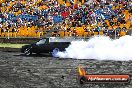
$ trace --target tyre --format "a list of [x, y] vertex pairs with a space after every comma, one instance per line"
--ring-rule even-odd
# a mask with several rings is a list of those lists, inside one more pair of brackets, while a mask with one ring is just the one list
[[25, 55], [28, 56], [32, 54], [31, 49], [30, 47], [29, 47], [25, 49], [24, 52]]
[[58, 57], [57, 52], [58, 54], [59, 50], [58, 48], [55, 48], [52, 53], [53, 58], [54, 57]]

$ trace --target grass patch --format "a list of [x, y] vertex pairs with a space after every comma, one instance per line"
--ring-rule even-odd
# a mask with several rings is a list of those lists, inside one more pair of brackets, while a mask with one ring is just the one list
[[6, 47], [11, 48], [20, 48], [25, 45], [29, 45], [27, 44], [17, 44], [5, 43], [0, 43], [0, 47], [3, 47], [8, 48]]

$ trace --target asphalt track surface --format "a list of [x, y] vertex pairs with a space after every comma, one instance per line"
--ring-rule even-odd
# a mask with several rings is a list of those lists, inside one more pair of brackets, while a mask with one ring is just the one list
[[108, 74], [112, 73], [121, 74], [132, 74], [132, 61], [113, 61], [107, 60], [109, 61], [105, 61], [91, 60], [93, 59], [88, 60], [84, 60], [66, 59], [54, 58], [47, 54], [39, 55], [35, 55], [29, 56], [27, 57], [22, 54], [18, 52], [1, 52], [0, 50], [0, 88], [132, 88], [132, 81], [129, 81], [131, 82], [126, 84], [120, 83], [107, 83], [89, 84], [79, 85], [77, 77], [77, 69], [76, 69], [79, 64], [81, 64], [87, 68], [87, 72], [93, 74], [99, 74], [104, 73]]

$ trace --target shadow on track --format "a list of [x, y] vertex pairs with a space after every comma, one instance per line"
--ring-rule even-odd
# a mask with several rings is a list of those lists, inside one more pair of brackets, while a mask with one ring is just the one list
[[23, 54], [15, 55], [12, 56], [17, 56], [30, 57], [52, 57], [52, 55], [50, 54], [45, 53], [43, 54], [34, 54], [27, 56]]
[[41, 54], [34, 54], [27, 56], [23, 54], [15, 55], [12, 56], [17, 56], [30, 57], [49, 57], [54, 58], [58, 60], [70, 60], [73, 59], [71, 60], [83, 61], [81, 60], [88, 61], [99, 61], [95, 59], [81, 59], [69, 58], [64, 58], [54, 57], [49, 53], [45, 53]]
[[[53, 57], [52, 54], [48, 53], [44, 53], [40, 54], [34, 54], [27, 56], [23, 54], [17, 54], [12, 56], [18, 57], [22, 56], [23, 57], [45, 57], [49, 58], [49, 57], [53, 58], [57, 60], [69, 60], [70, 59], [71, 60], [73, 58], [65, 58]], [[73, 60], [77, 60], [79, 59], [75, 59]]]
[[71, 60], [83, 61], [81, 60], [88, 61], [97, 61], [99, 60], [93, 59], [83, 59], [69, 58], [65, 58], [53, 57], [51, 53], [45, 53], [37, 54], [33, 53], [32, 55], [26, 56], [26, 55], [21, 53], [21, 54], [14, 55], [12, 56], [17, 56], [30, 57], [49, 57], [59, 60], [69, 60], [73, 59]]

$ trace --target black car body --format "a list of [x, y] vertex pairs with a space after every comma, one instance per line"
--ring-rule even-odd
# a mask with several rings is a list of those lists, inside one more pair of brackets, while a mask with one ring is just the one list
[[70, 42], [55, 42], [57, 41], [51, 42], [50, 43], [49, 38], [45, 38], [47, 39], [42, 39], [36, 43], [28, 45], [26, 45], [21, 48], [21, 52], [25, 54], [26, 55], [31, 55], [33, 53], [39, 54], [42, 53], [49, 53], [55, 51], [64, 51], [66, 47], [67, 48], [70, 44]]

